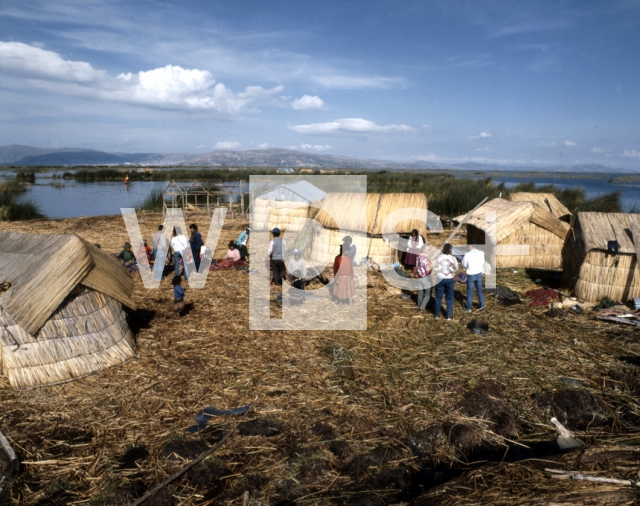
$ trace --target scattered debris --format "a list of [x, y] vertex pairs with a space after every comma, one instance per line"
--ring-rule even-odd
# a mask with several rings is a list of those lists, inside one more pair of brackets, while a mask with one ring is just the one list
[[566, 319], [567, 315], [566, 311], [564, 309], [558, 308], [552, 308], [542, 314], [548, 317], [554, 318], [558, 318], [562, 320]]
[[11, 482], [14, 477], [19, 473], [20, 467], [18, 459], [14, 451], [9, 443], [2, 433], [0, 431], [0, 504], [8, 504]]
[[597, 309], [607, 309], [616, 305], [615, 301], [614, 301], [608, 297], [604, 296], [601, 300], [595, 307]]
[[243, 406], [226, 410], [219, 410], [213, 407], [207, 407], [200, 411], [198, 413], [194, 418], [198, 425], [193, 425], [187, 428], [187, 431], [193, 434], [197, 433], [205, 428], [210, 418], [214, 416], [231, 415], [244, 415], [250, 408], [248, 404]]
[[502, 286], [498, 286], [494, 289], [489, 289], [485, 291], [489, 294], [493, 294], [500, 302], [502, 306], [507, 307], [513, 305], [522, 303], [522, 302], [519, 296], [509, 288]]
[[561, 449], [566, 450], [572, 449], [584, 446], [586, 443], [582, 440], [574, 436], [572, 432], [567, 429], [554, 417], [550, 419], [558, 431], [559, 435], [556, 440], [557, 444]]
[[612, 322], [625, 324], [640, 327], [640, 320], [636, 317], [631, 318], [622, 316], [618, 317], [610, 316], [597, 316], [596, 319], [604, 321], [608, 321]]
[[489, 329], [489, 325], [481, 320], [476, 319], [472, 319], [466, 327], [471, 330], [474, 334], [481, 335], [485, 334]]

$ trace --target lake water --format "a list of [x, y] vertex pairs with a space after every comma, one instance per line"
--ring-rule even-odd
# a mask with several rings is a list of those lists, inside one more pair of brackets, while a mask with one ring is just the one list
[[640, 207], [640, 183], [620, 183], [615, 180], [630, 175], [618, 173], [603, 174], [599, 173], [582, 175], [576, 174], [569, 175], [557, 174], [550, 174], [546, 175], [540, 174], [525, 175], [517, 173], [504, 173], [466, 174], [460, 176], [476, 179], [482, 179], [490, 176], [496, 185], [504, 182], [507, 188], [512, 188], [522, 183], [533, 182], [537, 185], [553, 185], [560, 189], [566, 189], [580, 187], [584, 189], [587, 197], [591, 198], [616, 191], [620, 192], [624, 212], [630, 212], [633, 207]]
[[[49, 218], [64, 218], [120, 214], [120, 208], [137, 206], [155, 189], [163, 190], [169, 182], [132, 182], [127, 185], [121, 182], [102, 182], [84, 183], [52, 177], [53, 173], [36, 173], [36, 184], [29, 186], [26, 193], [20, 198], [33, 199], [40, 207], [42, 212]], [[622, 202], [625, 211], [629, 211], [635, 206], [640, 206], [640, 183], [636, 182], [625, 184], [615, 181], [620, 177], [628, 176], [628, 174], [596, 174], [572, 175], [538, 173], [530, 174], [498, 172], [479, 173], [475, 172], [453, 172], [461, 177], [468, 177], [476, 179], [491, 177], [496, 185], [502, 182], [508, 187], [513, 187], [520, 183], [532, 181], [540, 185], [552, 184], [561, 189], [580, 187], [584, 188], [588, 197], [593, 197], [618, 190], [621, 194]], [[9, 171], [0, 171], [0, 180], [16, 175]]]

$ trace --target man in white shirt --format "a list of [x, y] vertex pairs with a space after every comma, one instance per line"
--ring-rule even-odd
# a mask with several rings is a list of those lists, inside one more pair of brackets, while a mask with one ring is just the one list
[[188, 238], [182, 234], [180, 227], [175, 227], [173, 237], [171, 240], [171, 245], [174, 251], [174, 261], [175, 275], [180, 276], [179, 265], [180, 257], [182, 257], [183, 263], [183, 272], [186, 280], [188, 279], [187, 256], [187, 252], [190, 251], [190, 244]]
[[476, 244], [470, 244], [470, 251], [465, 254], [462, 261], [462, 265], [466, 268], [467, 280], [467, 304], [466, 311], [469, 312], [472, 310], [472, 302], [474, 286], [477, 292], [479, 303], [479, 309], [484, 311], [484, 299], [482, 289], [482, 284], [483, 270], [485, 262], [485, 255], [483, 251], [477, 249]]

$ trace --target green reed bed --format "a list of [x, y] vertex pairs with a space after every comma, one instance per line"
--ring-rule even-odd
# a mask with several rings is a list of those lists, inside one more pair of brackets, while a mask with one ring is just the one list
[[0, 183], [0, 221], [16, 221], [37, 219], [45, 217], [40, 210], [39, 206], [32, 200], [18, 200], [18, 197], [25, 191], [24, 184], [17, 179], [4, 183]]

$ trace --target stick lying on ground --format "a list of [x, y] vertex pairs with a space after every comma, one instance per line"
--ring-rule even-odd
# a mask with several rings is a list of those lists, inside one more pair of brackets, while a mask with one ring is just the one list
[[586, 481], [598, 483], [606, 483], [630, 486], [640, 486], [640, 480], [627, 480], [611, 478], [591, 476], [579, 472], [567, 471], [555, 469], [545, 468], [545, 471], [552, 474], [552, 478], [561, 479], [571, 479], [581, 481]]
[[200, 455], [199, 457], [185, 466], [155, 487], [147, 492], [141, 497], [129, 505], [131, 506], [137, 506], [141, 504], [167, 485], [174, 481], [185, 473], [190, 469], [202, 461], [218, 448], [235, 432], [257, 401], [257, 397], [256, 400], [250, 405], [245, 413], [240, 420], [220, 441]]

